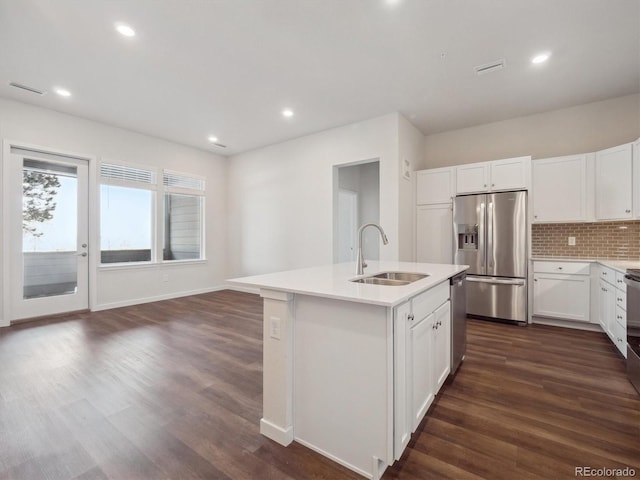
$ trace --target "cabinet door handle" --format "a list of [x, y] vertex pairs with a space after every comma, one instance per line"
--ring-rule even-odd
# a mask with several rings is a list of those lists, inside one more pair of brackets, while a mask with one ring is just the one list
[[563, 267], [559, 266], [558, 269], [559, 270], [563, 270]]
[[631, 210], [627, 209], [626, 211], [625, 209], [625, 213], [631, 213]]
[[487, 187], [487, 184], [482, 185], [485, 187]]

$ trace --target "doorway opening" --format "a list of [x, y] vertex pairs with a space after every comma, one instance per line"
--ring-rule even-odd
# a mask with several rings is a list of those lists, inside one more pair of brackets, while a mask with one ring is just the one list
[[[358, 228], [365, 223], [380, 223], [380, 167], [379, 160], [370, 160], [354, 164], [334, 166], [334, 233], [333, 238], [334, 248], [333, 263], [351, 262], [356, 260], [357, 246], [358, 239], [357, 234]], [[363, 242], [363, 252], [366, 259], [373, 260], [379, 260], [380, 238], [378, 232], [373, 229], [368, 229], [364, 231]]]

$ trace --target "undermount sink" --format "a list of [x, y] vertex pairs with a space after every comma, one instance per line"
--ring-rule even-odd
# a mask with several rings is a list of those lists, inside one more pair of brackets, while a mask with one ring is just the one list
[[368, 284], [383, 285], [398, 286], [407, 285], [411, 283], [430, 276], [427, 274], [401, 272], [383, 272], [364, 277], [350, 280], [351, 282]]

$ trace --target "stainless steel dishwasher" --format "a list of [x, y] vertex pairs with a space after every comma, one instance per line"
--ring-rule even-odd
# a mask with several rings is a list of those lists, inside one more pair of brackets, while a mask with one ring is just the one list
[[463, 272], [450, 279], [451, 320], [451, 375], [454, 375], [463, 359], [466, 351], [466, 273]]

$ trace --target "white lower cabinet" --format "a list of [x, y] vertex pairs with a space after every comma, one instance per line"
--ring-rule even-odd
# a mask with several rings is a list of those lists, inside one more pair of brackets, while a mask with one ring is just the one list
[[412, 365], [411, 374], [412, 395], [411, 408], [411, 432], [415, 430], [431, 404], [435, 395], [435, 384], [432, 373], [433, 366], [432, 361], [434, 342], [433, 329], [435, 314], [431, 313], [428, 317], [422, 319], [415, 325], [410, 328], [411, 356], [410, 360]]
[[598, 269], [599, 275], [598, 308], [598, 316], [601, 327], [624, 357], [626, 357], [626, 286], [623, 280], [624, 276], [623, 272], [617, 272], [610, 268], [601, 265]]
[[394, 433], [394, 457], [399, 459], [411, 436], [421, 421], [448, 375], [450, 371], [450, 318], [451, 314], [448, 282], [444, 282], [434, 288], [407, 301], [394, 309]]
[[434, 355], [432, 359], [434, 368], [433, 369], [435, 388], [436, 392], [440, 390], [450, 372], [451, 366], [451, 309], [450, 300], [437, 309], [434, 314], [434, 321], [433, 331], [434, 341], [433, 345]]
[[590, 264], [586, 262], [575, 262], [535, 261], [534, 266], [533, 299], [533, 315], [536, 316], [581, 322], [589, 322], [590, 274]]

